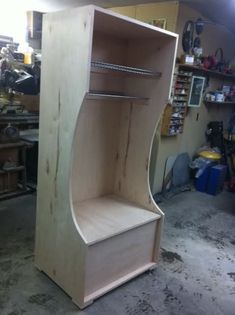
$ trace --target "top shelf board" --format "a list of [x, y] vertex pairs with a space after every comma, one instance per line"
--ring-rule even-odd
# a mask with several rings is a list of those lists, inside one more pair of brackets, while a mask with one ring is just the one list
[[176, 79], [176, 82], [179, 83], [190, 84], [191, 82], [191, 80], [189, 81], [182, 80], [178, 79]]
[[108, 15], [107, 10], [100, 8], [96, 6], [90, 6], [93, 7], [95, 12], [94, 17], [94, 30], [104, 33], [109, 34], [116, 37], [128, 39], [164, 39], [168, 40], [170, 37], [175, 39], [179, 36], [176, 34], [151, 25], [137, 20], [133, 18], [126, 17], [110, 10]]
[[0, 150], [9, 149], [13, 148], [14, 149], [19, 147], [23, 147], [26, 146], [26, 143], [21, 141], [17, 142], [7, 143], [4, 143], [0, 144]]
[[179, 64], [179, 66], [180, 68], [189, 70], [202, 73], [202, 74], [210, 76], [217, 77], [221, 79], [232, 81], [234, 81], [235, 83], [235, 76], [233, 75], [223, 73], [216, 71], [211, 70], [202, 68], [200, 67], [189, 65], [183, 64]]
[[173, 74], [176, 76], [185, 77], [190, 77], [191, 79], [192, 75], [190, 74], [186, 74], [178, 73]]
[[103, 74], [108, 73], [117, 73], [121, 74], [141, 77], [148, 78], [157, 78], [161, 77], [161, 72], [156, 72], [144, 69], [137, 68], [133, 67], [108, 63], [97, 61], [92, 61], [91, 64], [91, 72], [95, 73], [99, 73]]

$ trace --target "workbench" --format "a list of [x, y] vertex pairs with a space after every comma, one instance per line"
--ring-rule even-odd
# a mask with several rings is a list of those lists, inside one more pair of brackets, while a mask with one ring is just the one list
[[[0, 173], [0, 200], [15, 197], [23, 194], [27, 192], [26, 179], [26, 155], [25, 155], [27, 144], [22, 141], [7, 143], [0, 143], [0, 166], [1, 164]], [[8, 161], [15, 166], [4, 167], [4, 162]]]

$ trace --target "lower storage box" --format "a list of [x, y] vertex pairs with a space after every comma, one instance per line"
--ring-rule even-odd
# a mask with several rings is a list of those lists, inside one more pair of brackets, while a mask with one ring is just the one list
[[132, 278], [144, 271], [149, 269], [155, 265], [153, 254], [155, 241], [156, 221], [155, 221], [123, 233], [90, 246], [89, 246], [86, 266], [85, 285], [85, 303], [89, 303], [91, 301]]

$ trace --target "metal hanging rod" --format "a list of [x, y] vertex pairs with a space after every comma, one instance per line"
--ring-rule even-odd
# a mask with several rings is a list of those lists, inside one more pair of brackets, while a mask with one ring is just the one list
[[119, 71], [127, 73], [142, 75], [155, 77], [159, 77], [161, 76], [161, 72], [156, 72], [148, 70], [132, 67], [114, 64], [97, 61], [92, 61], [91, 64], [92, 67], [98, 68], [111, 70], [115, 71]]

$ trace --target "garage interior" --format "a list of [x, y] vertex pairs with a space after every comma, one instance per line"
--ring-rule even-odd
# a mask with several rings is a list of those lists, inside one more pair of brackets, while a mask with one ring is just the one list
[[[0, 15], [0, 77], [0, 315], [63, 314], [204, 314], [233, 315], [235, 306], [235, 194], [235, 33], [234, 20], [235, 2], [223, 0], [147, 1], [122, 1], [36, 0], [20, 6], [13, 0], [3, 6]], [[14, 18], [9, 20], [13, 8]]]

